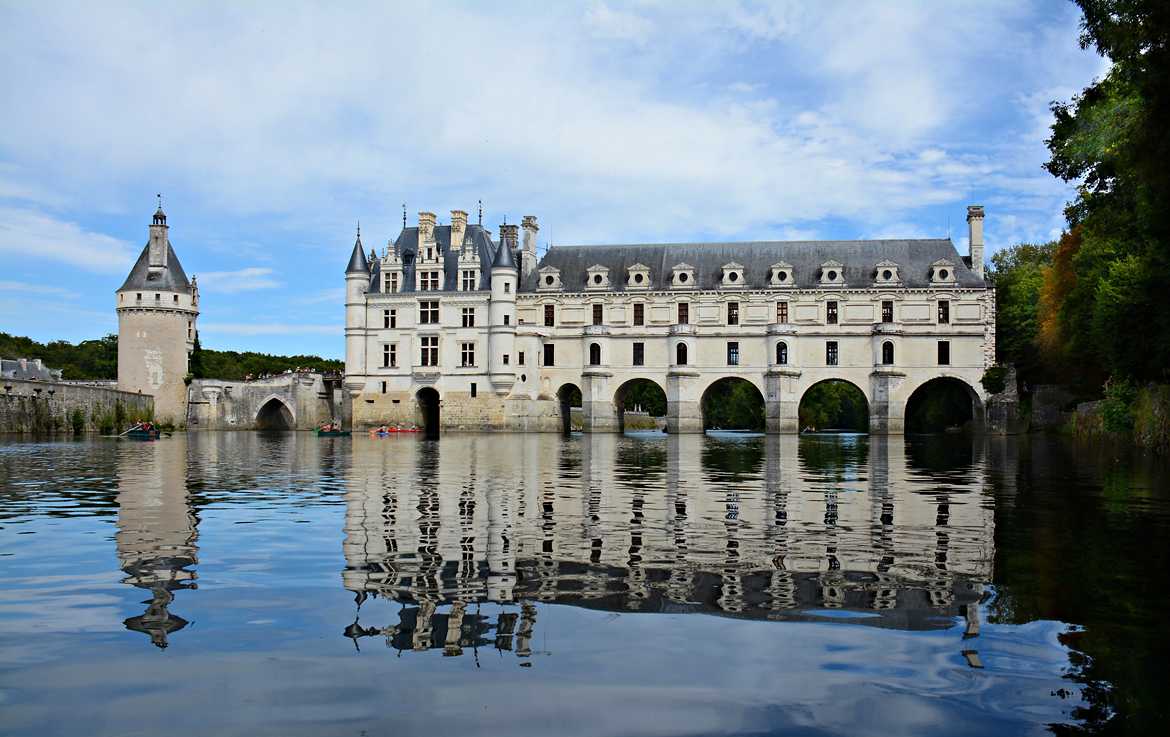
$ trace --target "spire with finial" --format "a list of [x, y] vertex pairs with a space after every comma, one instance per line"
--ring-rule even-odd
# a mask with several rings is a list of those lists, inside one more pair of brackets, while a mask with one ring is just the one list
[[478, 199], [478, 223], [482, 228], [482, 220], [483, 214], [482, 199]]
[[366, 256], [360, 237], [360, 220], [357, 220], [357, 226], [356, 239], [346, 273], [368, 273], [369, 269], [369, 261]]
[[403, 229], [407, 228], [407, 216], [406, 203], [402, 203], [403, 217]]
[[161, 193], [156, 194], [158, 202], [157, 209], [153, 217], [152, 225], [166, 226], [166, 216], [162, 208]]

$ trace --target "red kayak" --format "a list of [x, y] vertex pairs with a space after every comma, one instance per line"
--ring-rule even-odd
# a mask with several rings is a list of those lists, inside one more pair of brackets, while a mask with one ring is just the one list
[[384, 431], [371, 431], [369, 435], [379, 437], [385, 437], [394, 433], [416, 433], [421, 431], [418, 429], [407, 429], [391, 428]]

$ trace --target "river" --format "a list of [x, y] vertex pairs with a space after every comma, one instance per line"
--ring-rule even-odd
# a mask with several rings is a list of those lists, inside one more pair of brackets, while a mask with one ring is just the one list
[[1061, 439], [867, 436], [447, 435], [440, 440], [211, 432], [176, 435], [156, 442], [0, 440], [0, 733], [8, 735], [550, 735], [965, 735], [1159, 733], [1168, 716], [1166, 612], [1170, 611], [1170, 482], [1163, 466], [1116, 450], [1078, 448]]

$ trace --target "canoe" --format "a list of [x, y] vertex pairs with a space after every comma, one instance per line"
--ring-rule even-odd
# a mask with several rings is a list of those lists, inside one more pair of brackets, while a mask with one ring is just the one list
[[351, 435], [351, 431], [343, 430], [330, 430], [326, 431], [315, 428], [314, 433], [319, 437], [347, 437]]
[[399, 433], [417, 433], [421, 431], [418, 429], [409, 429], [391, 428], [385, 431], [370, 431], [370, 435], [374, 437], [386, 437], [392, 434]]
[[154, 440], [158, 439], [160, 435], [160, 431], [156, 429], [147, 430], [143, 429], [133, 429], [120, 436], [128, 439], [139, 440]]

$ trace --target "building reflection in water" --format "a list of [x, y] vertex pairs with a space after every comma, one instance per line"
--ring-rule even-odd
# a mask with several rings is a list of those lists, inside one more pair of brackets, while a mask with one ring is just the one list
[[[695, 435], [649, 440], [597, 434], [558, 440], [535, 435], [448, 436], [438, 443], [401, 439], [379, 442], [356, 439], [346, 504], [343, 583], [356, 597], [358, 612], [345, 634], [353, 639], [380, 638], [398, 652], [437, 649], [450, 656], [490, 645], [529, 658], [541, 603], [557, 603], [610, 611], [687, 612], [770, 620], [840, 621], [902, 629], [941, 629], [966, 616], [966, 636], [978, 635], [977, 607], [992, 576], [994, 522], [992, 496], [983, 487], [979, 440], [967, 445], [964, 462], [936, 473], [913, 443], [893, 437], [719, 439]], [[401, 603], [396, 623], [362, 625], [361, 607], [372, 595]], [[479, 613], [484, 602], [495, 603], [490, 617]], [[972, 648], [967, 661], [979, 665]]]
[[124, 619], [125, 628], [146, 634], [157, 648], [167, 648], [169, 635], [187, 626], [187, 620], [171, 611], [176, 591], [196, 588], [194, 567], [198, 562], [197, 531], [198, 519], [189, 501], [186, 481], [187, 459], [187, 437], [179, 433], [163, 442], [125, 444], [119, 449], [118, 504], [116, 546], [119, 565], [125, 576], [122, 581], [149, 593], [144, 613]]

